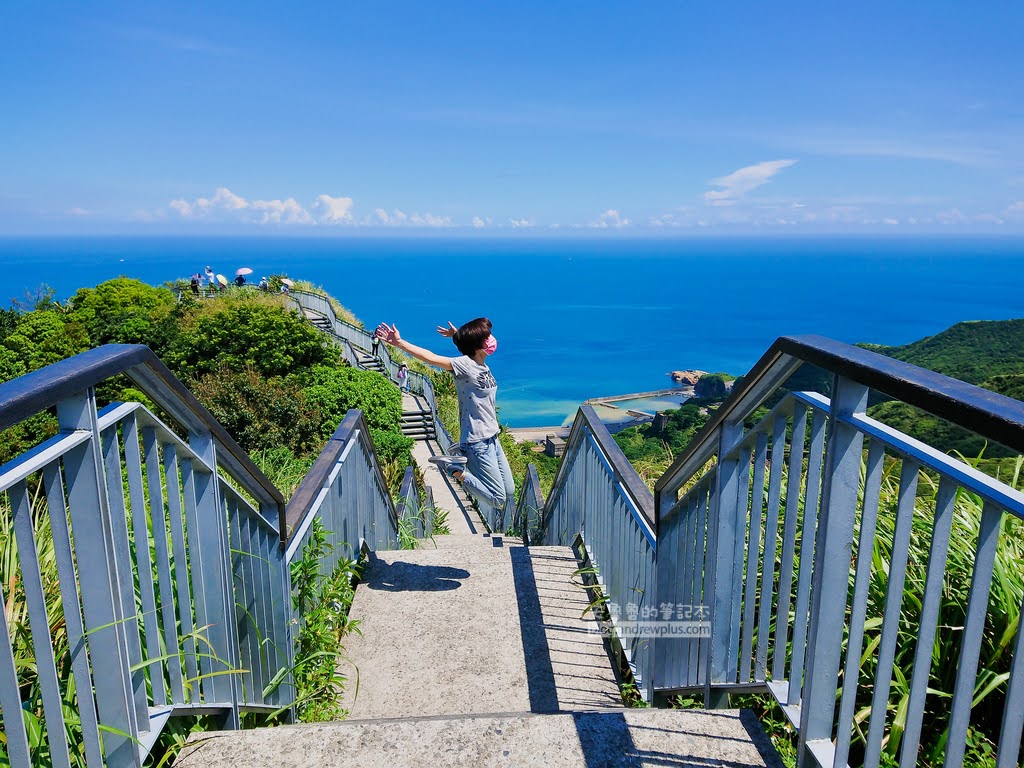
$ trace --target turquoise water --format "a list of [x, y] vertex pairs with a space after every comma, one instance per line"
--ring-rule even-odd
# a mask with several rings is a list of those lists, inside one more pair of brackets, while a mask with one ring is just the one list
[[1002, 319], [1023, 316], [1024, 241], [988, 239], [884, 239], [552, 240], [220, 238], [0, 238], [0, 258], [6, 291], [0, 299], [13, 298], [46, 282], [64, 299], [77, 289], [122, 274], [157, 283], [211, 267], [227, 275], [246, 265], [258, 276], [279, 271], [323, 285], [369, 325], [394, 321], [409, 340], [443, 354], [456, 354], [452, 344], [435, 333], [435, 326], [449, 320], [458, 324], [479, 315], [491, 317], [500, 346], [490, 363], [498, 381], [501, 418], [513, 426], [561, 424], [587, 398], [670, 387], [667, 371], [688, 368], [744, 374], [779, 335], [816, 333], [847, 342], [907, 343], [967, 319]]
[[678, 408], [688, 398], [688, 394], [681, 394], [677, 396], [665, 396], [625, 400], [617, 400], [612, 404], [623, 410], [632, 409], [651, 413]]

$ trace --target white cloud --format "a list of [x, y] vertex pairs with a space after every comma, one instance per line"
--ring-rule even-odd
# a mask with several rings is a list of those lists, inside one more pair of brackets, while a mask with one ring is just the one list
[[491, 222], [491, 218], [483, 219], [478, 216], [474, 216], [472, 220], [472, 227], [479, 229], [488, 226]]
[[712, 205], [719, 206], [733, 205], [746, 194], [763, 185], [780, 171], [795, 164], [798, 161], [791, 159], [768, 161], [745, 167], [725, 176], [712, 180], [708, 183], [721, 189], [710, 190], [704, 194], [705, 200]]
[[203, 217], [219, 211], [238, 211], [248, 209], [249, 202], [224, 187], [216, 188], [214, 195], [210, 198], [201, 197], [190, 203], [182, 199], [171, 200], [170, 207], [175, 210], [183, 217]]
[[1024, 216], [1024, 200], [1013, 202], [1006, 210], [1005, 214], [1009, 216]]
[[[310, 211], [293, 198], [264, 200], [257, 199], [249, 200], [234, 193], [225, 187], [219, 187], [210, 198], [200, 197], [190, 202], [183, 199], [172, 200], [168, 206], [183, 218], [219, 221], [234, 221], [261, 224], [313, 225], [318, 222]], [[351, 198], [333, 198], [327, 195], [320, 195], [314, 203], [313, 208], [321, 212], [320, 220], [324, 223], [335, 223], [346, 220], [345, 215], [352, 206]]]
[[526, 218], [509, 218], [509, 224], [514, 228], [530, 228], [534, 226], [533, 222]]
[[631, 223], [630, 219], [622, 217], [616, 209], [609, 209], [601, 213], [597, 221], [592, 221], [588, 226], [592, 228], [623, 228]]
[[321, 193], [312, 207], [319, 212], [318, 220], [322, 223], [351, 223], [353, 219], [351, 211], [354, 200], [350, 197], [333, 197]]
[[89, 215], [91, 213], [87, 209], [80, 207], [72, 207], [68, 212], [71, 216], [81, 217]]
[[372, 215], [365, 216], [359, 221], [362, 225], [371, 226], [400, 227], [404, 226], [437, 228], [452, 227], [453, 223], [450, 217], [436, 215], [428, 212], [408, 214], [400, 209], [394, 209], [390, 212], [383, 208], [377, 208]]
[[444, 216], [438, 216], [428, 213], [421, 214], [415, 213], [409, 217], [409, 223], [414, 226], [437, 228], [452, 226], [452, 221], [450, 217]]
[[258, 220], [259, 224], [311, 224], [315, 223], [312, 215], [293, 198], [289, 198], [285, 200], [255, 200], [249, 205], [253, 210], [259, 212]]

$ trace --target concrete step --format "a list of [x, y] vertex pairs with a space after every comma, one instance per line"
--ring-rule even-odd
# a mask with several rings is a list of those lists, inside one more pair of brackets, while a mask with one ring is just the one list
[[287, 726], [234, 732], [194, 733], [174, 764], [179, 768], [225, 768], [237, 766], [252, 768], [319, 768], [323, 766], [358, 765], [362, 768], [399, 768], [405, 766], [500, 767], [542, 765], [546, 768], [591, 768], [595, 766], [691, 766], [705, 768], [781, 767], [781, 762], [754, 716], [749, 711], [715, 710], [620, 709], [616, 710], [549, 714], [519, 713], [356, 721]]

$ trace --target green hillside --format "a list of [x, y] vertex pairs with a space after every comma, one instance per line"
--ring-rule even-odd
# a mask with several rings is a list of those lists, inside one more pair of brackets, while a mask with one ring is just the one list
[[862, 345], [872, 350], [970, 383], [982, 385], [995, 377], [1010, 374], [1024, 374], [1024, 318], [1004, 321], [979, 321], [961, 322], [935, 335], [901, 346]]

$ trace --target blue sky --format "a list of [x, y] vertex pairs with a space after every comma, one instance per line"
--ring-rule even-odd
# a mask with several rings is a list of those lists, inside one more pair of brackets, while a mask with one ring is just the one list
[[863, 3], [592, 3], [204, 2], [5, 2], [0, 6], [0, 234], [46, 233], [392, 235], [403, 232], [647, 235], [890, 233], [1024, 233], [1024, 3], [879, 2]]

